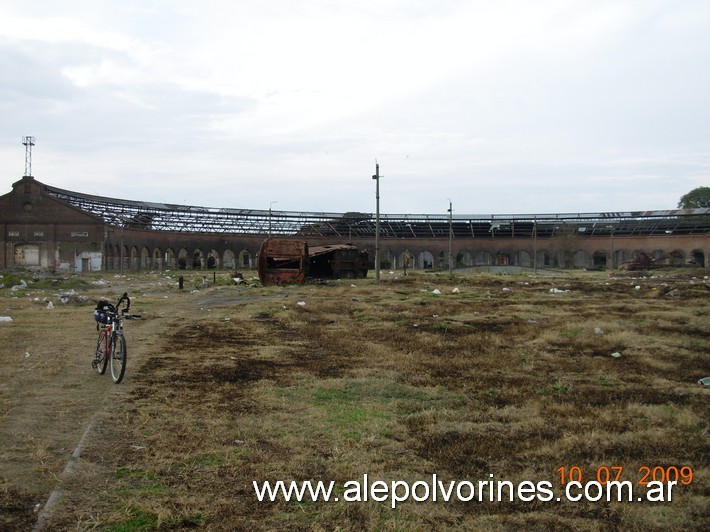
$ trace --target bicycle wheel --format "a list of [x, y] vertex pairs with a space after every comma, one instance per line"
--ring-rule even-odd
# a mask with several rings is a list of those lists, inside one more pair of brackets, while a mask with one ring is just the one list
[[127, 350], [124, 335], [116, 333], [111, 336], [111, 356], [110, 358], [111, 374], [113, 380], [116, 384], [120, 383], [124, 376], [126, 367]]
[[103, 375], [106, 369], [107, 364], [106, 347], [106, 331], [102, 328], [98, 335], [98, 338], [95, 353], [94, 359], [92, 362], [92, 366], [96, 371], [99, 375]]

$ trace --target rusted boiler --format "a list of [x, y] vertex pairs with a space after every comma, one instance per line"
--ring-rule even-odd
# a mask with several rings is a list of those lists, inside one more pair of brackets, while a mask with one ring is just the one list
[[354, 246], [347, 244], [338, 244], [309, 247], [306, 241], [300, 240], [271, 238], [264, 241], [260, 248], [258, 259], [258, 274], [263, 285], [270, 285], [286, 283], [303, 283], [309, 278], [366, 278], [369, 258], [367, 252], [361, 252]]

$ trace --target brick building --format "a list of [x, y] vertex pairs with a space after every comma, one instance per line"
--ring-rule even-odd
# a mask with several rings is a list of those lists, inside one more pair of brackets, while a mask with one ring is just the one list
[[[14, 183], [10, 192], [0, 197], [0, 270], [25, 269], [68, 271], [194, 269], [238, 269], [254, 267], [261, 242], [270, 235], [307, 240], [310, 245], [352, 243], [374, 259], [376, 221], [371, 213], [301, 213], [280, 211], [208, 208], [107, 198], [65, 190], [43, 184], [29, 175]], [[412, 268], [448, 268], [450, 251], [455, 267], [494, 267], [614, 268], [642, 253], [677, 265], [688, 263], [707, 268], [710, 254], [710, 209], [613, 213], [520, 215], [382, 215], [380, 227], [381, 267], [400, 268], [406, 255]]]
[[105, 225], [102, 219], [49, 196], [44, 189], [44, 185], [29, 176], [24, 176], [21, 180], [15, 183], [11, 192], [0, 197], [0, 226], [2, 230], [2, 239], [0, 253], [0, 266], [3, 270], [18, 268], [75, 271], [101, 270], [105, 236]]

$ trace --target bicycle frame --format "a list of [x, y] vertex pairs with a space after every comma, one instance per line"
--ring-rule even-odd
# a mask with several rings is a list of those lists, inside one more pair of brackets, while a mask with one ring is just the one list
[[108, 319], [106, 324], [97, 325], [99, 328], [99, 334], [94, 362], [93, 366], [99, 374], [103, 374], [108, 364], [111, 369], [111, 374], [113, 381], [117, 384], [121, 382], [125, 373], [125, 367], [127, 355], [125, 338], [123, 334], [123, 318], [119, 313], [118, 308], [123, 300], [128, 300], [128, 305], [124, 312], [130, 307], [130, 300], [125, 293], [114, 310], [106, 310]]

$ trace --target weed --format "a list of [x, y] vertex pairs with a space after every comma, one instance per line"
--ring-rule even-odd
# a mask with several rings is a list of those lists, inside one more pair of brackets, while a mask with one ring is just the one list
[[[204, 529], [499, 529], [698, 528], [707, 523], [707, 403], [696, 378], [705, 375], [710, 301], [687, 289], [687, 280], [660, 275], [643, 281], [652, 297], [629, 297], [629, 284], [602, 273], [556, 275], [554, 286], [572, 290], [565, 297], [550, 296], [550, 278], [491, 275], [440, 275], [415, 272], [406, 279], [334, 283], [251, 289], [211, 285], [195, 294], [164, 285], [161, 273], [132, 274], [112, 281], [111, 293], [141, 286], [136, 306], [148, 309], [146, 320], [127, 323], [129, 363], [126, 381], [117, 388], [93, 373], [87, 361], [96, 335], [86, 308], [66, 305], [50, 311], [24, 296], [2, 298], [14, 322], [0, 326], [0, 365], [3, 466], [4, 507], [23, 506], [12, 527], [25, 530], [33, 525], [33, 507], [54, 485], [68, 453], [91, 418], [97, 419], [73, 478], [67, 480], [51, 526], [57, 529], [95, 528], [105, 530]], [[339, 495], [345, 481], [368, 474], [371, 480], [425, 480], [435, 473], [442, 479], [487, 479], [489, 474], [517, 482], [550, 479], [561, 465], [577, 465], [588, 475], [603, 464], [617, 464], [634, 473], [642, 466], [691, 466], [697, 477], [676, 503], [659, 506], [482, 504], [405, 503], [394, 510], [379, 503], [258, 503], [251, 487], [252, 480], [334, 480]], [[104, 293], [107, 287], [91, 287], [92, 276], [79, 276], [91, 297]], [[41, 300], [56, 291], [48, 286], [30, 290]], [[58, 331], [51, 348], [47, 350], [47, 331]], [[691, 296], [680, 305], [677, 293]]]

